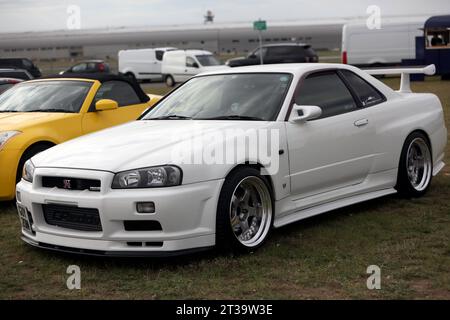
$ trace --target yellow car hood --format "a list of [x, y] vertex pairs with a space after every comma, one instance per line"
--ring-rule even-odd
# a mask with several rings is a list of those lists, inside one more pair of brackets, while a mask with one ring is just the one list
[[20, 130], [27, 127], [36, 125], [44, 122], [57, 120], [69, 118], [78, 115], [74, 113], [58, 113], [36, 112], [4, 113], [0, 111], [0, 131], [15, 130]]

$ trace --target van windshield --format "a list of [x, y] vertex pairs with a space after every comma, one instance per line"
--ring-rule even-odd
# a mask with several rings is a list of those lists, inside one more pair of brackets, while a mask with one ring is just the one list
[[217, 66], [222, 64], [215, 56], [211, 55], [196, 55], [196, 57], [199, 62], [202, 66]]

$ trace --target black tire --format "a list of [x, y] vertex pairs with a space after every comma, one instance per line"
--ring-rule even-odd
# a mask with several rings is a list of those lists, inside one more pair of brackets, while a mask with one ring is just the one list
[[129, 72], [128, 71], [125, 75], [125, 77], [127, 77], [130, 81], [137, 82], [137, 80], [134, 74], [135, 73]]
[[[403, 146], [398, 169], [398, 175], [396, 188], [400, 195], [407, 198], [414, 198], [423, 196], [427, 191], [431, 183], [432, 178], [433, 164], [431, 148], [427, 136], [420, 132], [412, 132], [407, 138]], [[415, 161], [410, 160], [411, 158], [409, 151], [412, 148], [417, 148], [418, 143], [423, 149], [416, 158], [424, 157], [424, 162], [423, 169], [417, 171], [419, 177], [423, 183], [417, 185], [410, 180], [414, 180], [409, 174], [415, 166], [410, 164]], [[420, 164], [420, 160], [417, 160]], [[413, 177], [416, 175], [412, 174]]]
[[54, 145], [48, 144], [39, 144], [34, 146], [33, 146], [26, 150], [22, 156], [19, 162], [16, 177], [16, 183], [18, 183], [21, 179], [22, 175], [23, 167], [26, 161], [28, 160], [39, 153], [48, 149]]
[[170, 75], [167, 75], [165, 78], [165, 82], [168, 87], [173, 87], [175, 84], [174, 78]]
[[[250, 167], [242, 167], [231, 173], [226, 179], [222, 188], [218, 204], [216, 219], [216, 247], [222, 251], [232, 251], [242, 253], [252, 252], [262, 246], [269, 236], [271, 230], [273, 225], [274, 210], [273, 193], [269, 182], [266, 177], [260, 175], [260, 171]], [[265, 216], [266, 218], [261, 218], [260, 224], [254, 233], [255, 239], [252, 244], [246, 245], [241, 242], [244, 240], [238, 240], [238, 236], [233, 229], [232, 224], [232, 212], [238, 212], [238, 209], [233, 210], [231, 201], [243, 181], [247, 182], [252, 181], [256, 183], [261, 187], [261, 191], [267, 190], [267, 195], [264, 191], [265, 200], [264, 203], [268, 206], [270, 204], [270, 214], [266, 215], [262, 214], [261, 217]], [[250, 224], [249, 221], [259, 220], [245, 212], [246, 217], [241, 220], [235, 215], [235, 221], [240, 220], [239, 224], [243, 221], [252, 228], [253, 224]], [[263, 203], [262, 196], [255, 193], [259, 198]], [[239, 235], [243, 236], [244, 232]], [[264, 204], [259, 208], [263, 208]], [[267, 199], [266, 195], [270, 196]]]

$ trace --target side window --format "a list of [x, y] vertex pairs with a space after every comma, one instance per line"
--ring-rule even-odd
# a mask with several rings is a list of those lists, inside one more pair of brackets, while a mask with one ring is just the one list
[[325, 73], [312, 74], [305, 79], [298, 90], [295, 101], [299, 105], [314, 105], [322, 108], [322, 116], [319, 118], [324, 118], [338, 115], [356, 110], [358, 108], [350, 92], [337, 74], [336, 72], [327, 72]]
[[258, 49], [254, 51], [252, 55], [256, 56], [255, 57], [259, 59], [262, 52], [262, 56], [265, 57], [267, 52], [267, 48], [265, 47], [264, 47], [261, 49], [258, 48]]
[[94, 99], [94, 103], [102, 99], [110, 99], [118, 102], [119, 106], [120, 107], [138, 104], [142, 103], [141, 102], [138, 96], [134, 90], [131, 85], [123, 81], [109, 81], [104, 83], [103, 83], [97, 92]]
[[77, 65], [76, 65], [72, 67], [72, 72], [77, 73], [83, 72], [86, 71], [87, 66], [86, 63], [82, 63]]
[[186, 57], [186, 67], [189, 67], [194, 68], [196, 63], [196, 61], [191, 57]]
[[160, 50], [156, 50], [155, 54], [156, 56], [156, 60], [161, 61], [162, 61], [164, 53], [164, 51]]
[[274, 47], [269, 47], [268, 52], [268, 56], [283, 56], [290, 55], [294, 49], [296, 47], [292, 46], [276, 46]]
[[98, 68], [96, 66], [97, 64], [95, 63], [88, 63], [87, 66], [87, 70], [90, 71], [94, 71]]
[[385, 100], [384, 96], [376, 90], [373, 86], [368, 83], [363, 79], [354, 73], [348, 70], [341, 70], [341, 71], [345, 78], [353, 89], [356, 94], [359, 98], [361, 102], [362, 106], [366, 107], [375, 105], [380, 103]]

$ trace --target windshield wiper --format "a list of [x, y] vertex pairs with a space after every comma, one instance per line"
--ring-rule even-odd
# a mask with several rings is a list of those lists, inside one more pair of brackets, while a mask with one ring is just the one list
[[68, 113], [74, 113], [73, 111], [69, 111], [61, 109], [36, 109], [32, 110], [27, 110], [23, 112], [51, 112]]
[[189, 120], [193, 118], [191, 117], [185, 116], [173, 114], [170, 115], [160, 116], [161, 117], [147, 118], [143, 120], [167, 120], [176, 119], [174, 120], [181, 119], [181, 120], [185, 119]]
[[225, 116], [220, 116], [208, 118], [203, 118], [200, 120], [243, 120], [262, 121], [267, 121], [261, 118], [251, 116], [239, 115], [227, 115]]

